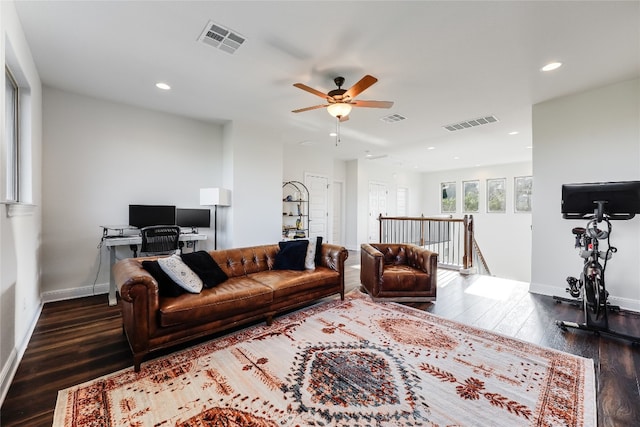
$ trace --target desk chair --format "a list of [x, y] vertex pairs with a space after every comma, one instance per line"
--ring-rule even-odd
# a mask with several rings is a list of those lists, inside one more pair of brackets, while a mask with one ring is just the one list
[[180, 236], [180, 226], [160, 226], [149, 226], [141, 229], [141, 234], [142, 240], [140, 252], [141, 255], [159, 255], [175, 253], [175, 251], [181, 249], [179, 238]]

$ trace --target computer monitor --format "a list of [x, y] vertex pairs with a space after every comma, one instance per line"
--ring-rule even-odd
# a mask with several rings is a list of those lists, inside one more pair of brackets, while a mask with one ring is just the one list
[[210, 228], [210, 209], [184, 209], [178, 208], [176, 217], [177, 221], [177, 225], [183, 227], [191, 227], [194, 231], [198, 228]]
[[[606, 215], [611, 219], [630, 219], [640, 212], [640, 181], [623, 181], [619, 182], [610, 182], [567, 184], [562, 185], [562, 192], [561, 211], [564, 219], [582, 219], [589, 215], [596, 215], [598, 220], [602, 220], [602, 215]], [[596, 212], [598, 201], [602, 201], [602, 212]]]
[[176, 207], [171, 205], [129, 205], [129, 225], [140, 228], [157, 225], [176, 225]]

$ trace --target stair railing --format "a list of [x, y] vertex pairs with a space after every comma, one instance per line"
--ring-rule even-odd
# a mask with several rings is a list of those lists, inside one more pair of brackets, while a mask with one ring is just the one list
[[381, 243], [405, 243], [414, 244], [431, 250], [439, 254], [439, 265], [446, 268], [456, 269], [463, 273], [471, 273], [477, 271], [474, 267], [478, 262], [484, 271], [489, 270], [474, 238], [474, 223], [472, 215], [466, 215], [462, 218], [444, 217], [383, 217], [381, 214], [378, 218], [379, 222], [379, 234]]

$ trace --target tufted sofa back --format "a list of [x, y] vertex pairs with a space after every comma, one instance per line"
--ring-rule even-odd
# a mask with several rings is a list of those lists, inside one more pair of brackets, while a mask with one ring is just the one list
[[272, 269], [274, 264], [276, 255], [279, 250], [278, 244], [265, 245], [243, 248], [210, 251], [209, 253], [216, 262], [230, 278]]

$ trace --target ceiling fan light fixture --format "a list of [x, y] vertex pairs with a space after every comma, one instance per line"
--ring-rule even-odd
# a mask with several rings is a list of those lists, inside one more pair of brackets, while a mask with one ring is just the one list
[[352, 108], [350, 104], [345, 103], [341, 102], [338, 102], [331, 104], [327, 107], [327, 112], [334, 117], [338, 118], [345, 117], [349, 114]]

